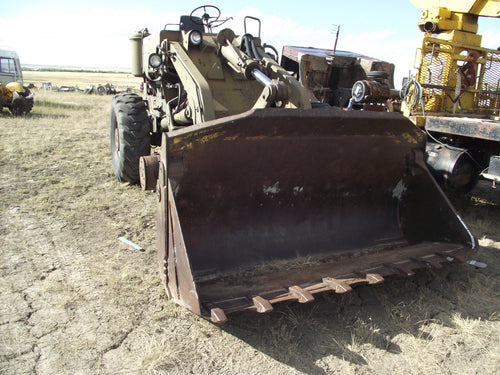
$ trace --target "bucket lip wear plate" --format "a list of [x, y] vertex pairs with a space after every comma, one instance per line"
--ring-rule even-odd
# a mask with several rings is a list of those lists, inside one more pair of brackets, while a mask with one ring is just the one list
[[[217, 309], [217, 316], [221, 316], [221, 311], [225, 314], [247, 310], [259, 312], [270, 312], [274, 304], [287, 301], [303, 303], [312, 302], [317, 293], [331, 292], [340, 294], [350, 292], [355, 286], [381, 283], [389, 276], [396, 275], [406, 277], [412, 277], [417, 269], [428, 268], [440, 268], [444, 265], [463, 262], [470, 255], [474, 253], [474, 249], [456, 244], [425, 243], [413, 246], [409, 246], [401, 251], [388, 250], [353, 258], [347, 258], [342, 261], [322, 264], [303, 269], [298, 272], [282, 272], [266, 275], [261, 275], [254, 278], [238, 282], [233, 279], [234, 285], [227, 287], [227, 281], [221, 280], [212, 280], [205, 284], [199, 283], [200, 298], [204, 315], [209, 318], [211, 310]], [[262, 311], [262, 305], [271, 306], [266, 311]]]

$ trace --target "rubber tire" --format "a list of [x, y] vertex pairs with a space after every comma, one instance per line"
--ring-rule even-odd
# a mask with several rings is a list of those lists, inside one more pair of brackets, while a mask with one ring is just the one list
[[33, 98], [29, 98], [31, 99], [25, 99], [25, 114], [28, 114], [33, 109], [34, 103]]
[[150, 127], [148, 119], [145, 102], [138, 95], [127, 93], [114, 96], [111, 102], [110, 125], [110, 143], [113, 171], [118, 180], [123, 182], [136, 183], [139, 181], [139, 160], [141, 156], [150, 155], [151, 145]]
[[[34, 100], [32, 95], [29, 99], [25, 98], [25, 114], [27, 114], [32, 111], [34, 104]], [[24, 87], [25, 91], [25, 96], [29, 96], [31, 93], [31, 92], [28, 87]]]
[[9, 108], [11, 113], [15, 116], [18, 117], [25, 115], [26, 111], [26, 100], [25, 98], [21, 96], [16, 96], [18, 97], [13, 97], [12, 102]]

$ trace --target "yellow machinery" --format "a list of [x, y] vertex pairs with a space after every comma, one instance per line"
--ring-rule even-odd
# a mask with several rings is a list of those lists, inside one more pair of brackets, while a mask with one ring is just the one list
[[5, 107], [9, 109], [14, 116], [21, 116], [26, 114], [30, 112], [33, 107], [33, 95], [30, 90], [24, 87], [18, 82], [11, 82], [5, 85], [0, 82], [0, 111]]
[[[422, 11], [419, 27], [424, 34], [421, 48], [417, 50], [416, 61], [416, 76], [402, 88], [406, 101], [402, 104], [403, 112], [419, 126], [427, 131], [431, 140], [427, 148], [427, 162], [437, 179], [446, 187], [454, 189], [468, 189], [473, 186], [480, 172], [484, 171], [483, 175], [494, 180], [500, 180], [500, 126], [498, 119], [500, 104], [500, 51], [481, 47], [481, 35], [477, 34], [479, 17], [500, 17], [500, 1], [470, 0], [411, 0], [414, 5], [427, 9]], [[489, 161], [489, 170], [484, 170]]]

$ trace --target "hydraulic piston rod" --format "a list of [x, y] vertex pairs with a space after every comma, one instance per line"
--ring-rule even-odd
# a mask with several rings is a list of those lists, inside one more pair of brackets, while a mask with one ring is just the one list
[[257, 81], [263, 85], [266, 86], [272, 83], [272, 80], [264, 74], [264, 73], [257, 69], [255, 69], [251, 71], [251, 74], [255, 79]]

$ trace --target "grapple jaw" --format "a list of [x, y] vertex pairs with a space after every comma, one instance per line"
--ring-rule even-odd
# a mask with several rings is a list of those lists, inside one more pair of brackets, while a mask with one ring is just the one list
[[425, 134], [399, 114], [385, 113], [349, 112], [332, 109], [269, 109], [255, 110], [164, 134], [158, 184], [159, 199], [158, 224], [158, 242], [160, 269], [169, 297], [194, 312], [217, 322], [226, 321], [226, 314], [242, 310], [271, 311], [275, 303], [285, 301], [311, 302], [317, 293], [328, 291], [345, 294], [355, 285], [380, 283], [390, 274], [412, 275], [415, 268], [438, 267], [445, 263], [461, 261], [475, 249], [475, 240], [429, 173], [424, 163]]

